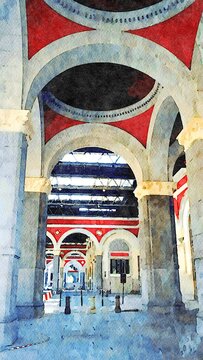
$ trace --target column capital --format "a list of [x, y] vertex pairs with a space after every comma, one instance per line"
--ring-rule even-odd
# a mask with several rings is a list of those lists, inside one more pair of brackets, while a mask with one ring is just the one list
[[26, 177], [25, 180], [25, 192], [31, 192], [44, 193], [49, 194], [51, 191], [51, 184], [50, 180], [44, 177]]
[[5, 109], [0, 109], [0, 131], [5, 132], [21, 132], [25, 134], [28, 140], [31, 140], [34, 134], [33, 128], [31, 120], [31, 114], [29, 110], [25, 110]]
[[96, 250], [95, 252], [95, 256], [102, 256], [103, 255], [103, 251], [101, 250]]
[[55, 256], [59, 256], [61, 251], [59, 250], [53, 250], [54, 257]]
[[189, 148], [194, 141], [197, 140], [203, 139], [203, 118], [197, 116], [197, 117], [192, 118], [192, 119], [187, 125], [181, 132], [177, 137], [179, 144], [184, 146], [185, 150], [189, 149]]
[[173, 192], [176, 188], [176, 183], [172, 182], [151, 181], [145, 181], [140, 184], [137, 187], [134, 192], [135, 198], [136, 196], [139, 200], [140, 199], [145, 196], [150, 195], [165, 195], [172, 196], [173, 194]]

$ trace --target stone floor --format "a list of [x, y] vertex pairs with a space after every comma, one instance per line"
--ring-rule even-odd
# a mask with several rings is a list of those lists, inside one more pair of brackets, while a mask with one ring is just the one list
[[[195, 332], [195, 316], [194, 311], [189, 311], [183, 315], [177, 316], [155, 315], [141, 310], [141, 302], [140, 297], [126, 297], [123, 307], [123, 312], [116, 314], [114, 311], [114, 297], [110, 296], [104, 299], [104, 307], [101, 307], [101, 297], [97, 296], [96, 300], [97, 306], [97, 314], [89, 314], [88, 300], [89, 294], [83, 297], [84, 307], [80, 307], [80, 297], [71, 295], [71, 315], [64, 315], [64, 295], [62, 301], [62, 306], [59, 308], [59, 297], [56, 295], [46, 303], [46, 314], [43, 318], [19, 322], [19, 338], [13, 346], [9, 347], [0, 353], [0, 360], [50, 360], [54, 359], [59, 360], [152, 360], [177, 360], [182, 359], [203, 360], [203, 345], [201, 340]], [[139, 308], [140, 305], [139, 311], [131, 311]]]

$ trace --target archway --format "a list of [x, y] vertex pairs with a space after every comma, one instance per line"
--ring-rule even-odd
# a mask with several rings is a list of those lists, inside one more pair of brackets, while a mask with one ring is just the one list
[[120, 275], [122, 272], [126, 274], [126, 282], [125, 289], [126, 293], [140, 294], [140, 246], [138, 238], [133, 234], [129, 231], [124, 229], [120, 230], [117, 229], [109, 232], [102, 238], [101, 242], [103, 249], [103, 285], [105, 290], [109, 290], [114, 293], [122, 293], [122, 286], [120, 282]]
[[[52, 199], [60, 198], [64, 200], [61, 204], [62, 208], [65, 205], [65, 198], [67, 197], [71, 204], [72, 199], [77, 198], [79, 193], [81, 202], [83, 194], [81, 189], [86, 183], [86, 194], [85, 198], [89, 198], [93, 205], [95, 201], [106, 201], [106, 205], [99, 205], [98, 210], [106, 212], [106, 215], [97, 211], [99, 218], [94, 217], [95, 209], [86, 203], [87, 210], [84, 205], [80, 205], [79, 213], [73, 214], [81, 217], [79, 220], [76, 216], [73, 224], [71, 226], [71, 220], [70, 213], [65, 221], [66, 210], [60, 212], [60, 216], [61, 220], [56, 220], [60, 227], [57, 233], [63, 233], [58, 239], [57, 248], [60, 249], [60, 256], [66, 252], [64, 242], [71, 238], [71, 243], [75, 242], [74, 237], [77, 237], [77, 234], [84, 237], [87, 242], [86, 246], [87, 250], [86, 257], [87, 262], [86, 271], [86, 279], [88, 284], [88, 288], [92, 290], [101, 289], [102, 285], [102, 281], [103, 274], [101, 269], [102, 265], [102, 257], [103, 247], [105, 240], [106, 232], [112, 228], [119, 228], [118, 233], [124, 232], [124, 238], [127, 233], [128, 240], [137, 238], [129, 231], [121, 230], [122, 227], [131, 228], [136, 232], [138, 231], [137, 206], [136, 207], [136, 212], [132, 213], [134, 216], [131, 220], [126, 212], [129, 207], [132, 206], [131, 202], [132, 198], [137, 205], [133, 192], [136, 185], [135, 177], [132, 171], [126, 163], [123, 158], [108, 150], [95, 147], [90, 147], [90, 156], [92, 151], [93, 158], [97, 157], [101, 158], [98, 162], [91, 165], [95, 175], [95, 168], [96, 164], [99, 172], [98, 179], [99, 183], [90, 183], [85, 177], [83, 180], [84, 185], [79, 181], [80, 177], [81, 163], [67, 163], [67, 158], [74, 155], [74, 159], [83, 157], [86, 152], [88, 153], [88, 147], [67, 153], [63, 158], [55, 168], [52, 173], [53, 189]], [[75, 177], [75, 183], [78, 187], [75, 192], [73, 198], [70, 196], [73, 189], [72, 181], [67, 177], [67, 181], [61, 181], [56, 185], [60, 178], [58, 174], [67, 173], [64, 166], [68, 166], [68, 175], [71, 179], [71, 174], [77, 172], [78, 180]], [[121, 148], [128, 157], [132, 159], [137, 148], [143, 150], [138, 141], [130, 137], [133, 153], [129, 154], [123, 145]], [[67, 142], [66, 131], [63, 132], [64, 140], [60, 142], [61, 150], [58, 151], [57, 158], [61, 155], [67, 152]], [[104, 144], [103, 134], [99, 131], [101, 128], [98, 124], [97, 129], [97, 136], [101, 137], [97, 140], [97, 144]], [[118, 213], [117, 217], [112, 217], [112, 211], [116, 211], [123, 206], [123, 212]], [[85, 169], [85, 164], [83, 164], [83, 172], [89, 175], [88, 170], [92, 160], [88, 159], [87, 173]], [[134, 277], [137, 276], [138, 269], [133, 267], [133, 260], [131, 269]], [[50, 140], [52, 148], [56, 150], [55, 144], [56, 138]], [[87, 129], [81, 133], [86, 140], [86, 132], [89, 126], [79, 126]], [[85, 227], [84, 210], [88, 212], [87, 222]], [[136, 170], [139, 163], [136, 164], [136, 159], [134, 156], [134, 167]], [[81, 140], [77, 132], [76, 137], [77, 143], [80, 139], [80, 147], [81, 145]], [[118, 139], [123, 143], [126, 141], [124, 136]], [[136, 286], [132, 285], [132, 280], [130, 277], [131, 287], [130, 292]], [[140, 179], [142, 178], [141, 169], [138, 168]], [[61, 133], [55, 136], [59, 140], [62, 134]], [[122, 196], [119, 195], [120, 187], [122, 187]], [[50, 162], [53, 162], [53, 157], [51, 160], [51, 154], [49, 151]], [[114, 143], [119, 148], [119, 141]], [[80, 219], [85, 229], [81, 228]], [[64, 231], [65, 227], [70, 227], [69, 230]], [[135, 246], [131, 246], [133, 254]], [[91, 196], [96, 199], [91, 201]], [[119, 134], [125, 134], [122, 130]], [[136, 148], [133, 148], [132, 144], [136, 145]], [[94, 187], [96, 192], [94, 197]], [[54, 216], [52, 212], [52, 222]], [[90, 138], [87, 143], [90, 144]], [[106, 128], [105, 124], [102, 129]], [[114, 131], [111, 134], [117, 133]], [[74, 171], [71, 167], [74, 166]], [[77, 250], [72, 248], [72, 251]], [[129, 257], [132, 257], [131, 252]], [[128, 134], [126, 139], [130, 136]], [[102, 177], [102, 170], [104, 173]], [[53, 208], [55, 203], [53, 202]], [[69, 143], [68, 148], [70, 149]]]
[[148, 166], [146, 150], [140, 142], [132, 136], [121, 129], [115, 128], [105, 124], [85, 124], [83, 125], [78, 125], [62, 131], [49, 140], [45, 146], [44, 155], [44, 160], [43, 173], [45, 177], [49, 177], [54, 165], [67, 153], [82, 147], [95, 147], [106, 148], [108, 143], [109, 150], [123, 157], [126, 161], [134, 173], [139, 184], [143, 179], [148, 177]]
[[[92, 62], [111, 62], [133, 67], [149, 75], [164, 86], [176, 101], [183, 117], [184, 123], [191, 119], [193, 111], [193, 98], [195, 91], [191, 76], [187, 68], [176, 57], [160, 46], [144, 38], [126, 33], [122, 33], [118, 38], [113, 37], [108, 33], [94, 31], [68, 36], [68, 41], [65, 37], [54, 42], [43, 49], [30, 60], [28, 75], [24, 90], [24, 107], [30, 109], [39, 93], [47, 83], [61, 72], [67, 69], [67, 64], [70, 67]], [[176, 89], [181, 84], [184, 94], [177, 92]], [[155, 58], [154, 53], [159, 54]], [[77, 48], [74, 46], [77, 42]]]

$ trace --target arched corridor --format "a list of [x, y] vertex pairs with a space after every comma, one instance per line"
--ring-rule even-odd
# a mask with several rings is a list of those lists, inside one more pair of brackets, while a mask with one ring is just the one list
[[202, 0], [91, 1], [87, 0], [4, 0], [0, 6], [1, 35], [0, 50], [0, 183], [1, 187], [0, 208], [0, 263], [1, 267], [0, 288], [0, 358], [50, 358], [74, 360], [109, 359], [203, 359], [203, 353], [203, 187], [203, 97]]

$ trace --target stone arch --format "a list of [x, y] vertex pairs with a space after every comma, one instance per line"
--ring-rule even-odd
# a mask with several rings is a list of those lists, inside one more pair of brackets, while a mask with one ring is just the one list
[[78, 254], [85, 259], [86, 257], [87, 256], [80, 251], [78, 250], [72, 250], [70, 251], [64, 256], [63, 260], [66, 260], [67, 258], [67, 257], [71, 256], [71, 253], [77, 253]]
[[[112, 27], [118, 31], [124, 31], [145, 28], [167, 20], [182, 11], [194, 2], [196, 0], [186, 0], [183, 2], [176, 2], [176, 4], [169, 0], [164, 0], [155, 4], [139, 9], [132, 9], [129, 11], [124, 10], [122, 11], [114, 11], [99, 9], [95, 6], [91, 7], [72, 0], [65, 0], [61, 1], [51, 0], [44, 0], [48, 5], [61, 15], [73, 21], [92, 28], [95, 29], [103, 29], [110, 32]], [[149, 16], [149, 11], [151, 11], [151, 16]]]
[[68, 236], [75, 233], [79, 233], [87, 235], [87, 237], [88, 237], [94, 242], [96, 249], [99, 247], [99, 244], [97, 239], [95, 235], [89, 231], [85, 229], [80, 228], [76, 228], [76, 229], [67, 230], [60, 238], [58, 242], [59, 249], [64, 239]]
[[172, 131], [179, 109], [176, 104], [173, 98], [163, 93], [155, 107], [150, 124], [148, 136], [147, 146], [149, 157], [149, 168], [150, 178], [156, 181], [169, 181], [168, 161], [169, 155], [169, 148], [170, 138]]
[[120, 287], [120, 280], [117, 273], [115, 278], [113, 274], [111, 274], [110, 269], [111, 255], [110, 244], [116, 240], [119, 241], [121, 240], [129, 247], [127, 259], [129, 260], [130, 270], [130, 277], [127, 277], [127, 281], [126, 284], [129, 292], [134, 288], [139, 289], [138, 272], [138, 256], [140, 256], [140, 252], [139, 241], [137, 237], [133, 234], [127, 230], [123, 229], [115, 229], [102, 236], [101, 243], [103, 251], [103, 261], [102, 263], [104, 275], [104, 287], [110, 287], [114, 291], [118, 292]]
[[117, 240], [122, 240], [128, 244], [130, 252], [131, 251], [135, 251], [137, 253], [141, 252], [140, 251], [139, 241], [137, 237], [129, 231], [124, 229], [116, 229], [110, 231], [103, 236], [100, 243], [102, 247], [103, 250], [107, 249], [112, 241]]
[[42, 150], [42, 140], [41, 142], [42, 135], [41, 112], [41, 106], [40, 102], [37, 98], [33, 105], [31, 113], [32, 122], [33, 130], [33, 135], [31, 140], [29, 141], [29, 145], [27, 151], [26, 172], [26, 176], [29, 177], [40, 177], [41, 175]]
[[198, 29], [195, 42], [193, 55], [191, 67], [191, 72], [196, 84], [197, 84], [197, 91], [200, 90], [197, 94], [196, 110], [199, 115], [203, 116], [203, 103], [202, 98], [201, 91], [203, 84], [203, 41], [202, 43], [203, 36], [203, 14], [200, 20]]
[[83, 272], [84, 270], [83, 266], [75, 259], [71, 260], [67, 263], [66, 264], [64, 267], [64, 272], [67, 267], [68, 269], [68, 266], [72, 265], [76, 266], [79, 272]]
[[23, 107], [27, 109], [31, 109], [35, 99], [44, 86], [51, 80], [60, 73], [70, 68], [75, 66], [93, 62], [111, 62], [132, 67], [149, 75], [164, 86], [173, 97], [181, 110], [185, 122], [191, 118], [193, 113], [193, 104], [195, 89], [190, 72], [184, 64], [168, 51], [159, 45], [153, 42], [141, 37], [127, 33], [120, 33], [116, 37], [114, 32], [106, 32], [95, 30], [67, 36], [50, 44], [36, 54], [30, 61], [28, 65], [26, 80], [23, 97]]
[[173, 173], [176, 162], [180, 156], [184, 154], [184, 147], [178, 143], [177, 139], [169, 148], [168, 165], [168, 177], [169, 181], [173, 181]]
[[46, 232], [47, 238], [48, 236], [51, 241], [52, 241], [54, 248], [55, 251], [57, 247], [57, 245], [58, 245], [56, 240], [52, 234], [48, 231]]
[[82, 125], [78, 125], [62, 131], [56, 135], [45, 145], [44, 162], [44, 176], [49, 177], [54, 166], [66, 153], [82, 147], [86, 147], [90, 146], [107, 148], [108, 149], [123, 157], [131, 168], [138, 182], [142, 181], [142, 179], [147, 177], [148, 169], [146, 155], [146, 151], [143, 145], [140, 144], [138, 140], [133, 137], [133, 136], [122, 130], [105, 124], [84, 124]]
[[112, 251], [129, 251], [129, 247], [127, 243], [122, 239], [116, 239], [112, 241], [111, 242], [109, 245], [109, 250]]

